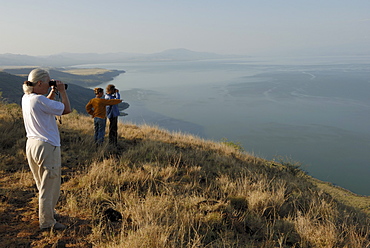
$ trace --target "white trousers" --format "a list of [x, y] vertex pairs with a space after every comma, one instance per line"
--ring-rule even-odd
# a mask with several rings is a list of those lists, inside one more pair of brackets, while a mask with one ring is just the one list
[[52, 146], [51, 144], [41, 141], [35, 139], [29, 138], [26, 145], [26, 153], [29, 165], [34, 177], [39, 194], [39, 218], [40, 228], [45, 228], [52, 227], [56, 222], [54, 215], [54, 210], [60, 195], [61, 175], [61, 156], [60, 147]]

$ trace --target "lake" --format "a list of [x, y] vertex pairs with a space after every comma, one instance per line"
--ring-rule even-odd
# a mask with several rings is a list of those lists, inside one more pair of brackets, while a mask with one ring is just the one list
[[[158, 126], [173, 131], [179, 131], [193, 134], [202, 138], [219, 141], [224, 138], [235, 143], [239, 142], [247, 152], [271, 160], [297, 161], [301, 163], [301, 168], [314, 177], [324, 181], [328, 181], [362, 195], [370, 195], [370, 126], [370, 57], [327, 57], [293, 58], [259, 58], [249, 57], [234, 59], [175, 62], [171, 61], [151, 62], [133, 62], [109, 64], [79, 65], [85, 68], [97, 67], [109, 69], [118, 69], [127, 71], [110, 82], [120, 90], [122, 98], [131, 105], [125, 111], [128, 115], [120, 118], [122, 122], [144, 123]], [[105, 88], [106, 84], [98, 86]]]

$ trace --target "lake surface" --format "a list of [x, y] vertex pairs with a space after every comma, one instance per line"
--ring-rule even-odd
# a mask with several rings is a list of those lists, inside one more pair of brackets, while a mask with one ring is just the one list
[[[136, 62], [130, 63], [82, 65], [78, 67], [97, 67], [111, 69], [121, 69], [126, 71], [111, 82], [120, 90], [122, 98], [131, 105], [125, 112], [129, 115], [120, 118], [123, 122], [127, 121], [139, 124], [153, 124], [172, 131], [180, 131], [197, 135], [202, 138], [218, 141], [224, 138], [234, 142], [240, 142], [246, 151], [262, 158], [289, 161], [297, 161], [301, 163], [301, 168], [317, 179], [331, 182], [359, 194], [370, 195], [370, 57], [316, 57], [314, 58], [252, 58], [181, 62]], [[99, 86], [105, 88], [106, 84]]]

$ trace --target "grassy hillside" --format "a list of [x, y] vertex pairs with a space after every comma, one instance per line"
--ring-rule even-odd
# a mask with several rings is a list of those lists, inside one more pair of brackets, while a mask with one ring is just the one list
[[91, 118], [74, 113], [63, 117], [63, 124], [59, 126], [62, 140], [63, 181], [61, 198], [57, 207], [60, 222], [69, 226], [64, 232], [39, 231], [37, 217], [37, 192], [24, 154], [25, 136], [20, 108], [16, 105], [0, 104], [0, 221], [1, 247], [204, 247], [370, 247], [369, 216], [364, 211], [369, 205], [369, 197], [355, 197], [363, 203], [362, 210], [356, 205], [345, 205], [319, 187], [321, 182], [309, 177], [293, 164], [284, 163], [280, 164], [258, 158], [242, 151], [231, 142], [213, 142], [180, 133], [171, 133], [154, 127], [119, 124], [119, 143], [117, 149], [106, 145], [97, 149], [93, 144], [93, 122]]

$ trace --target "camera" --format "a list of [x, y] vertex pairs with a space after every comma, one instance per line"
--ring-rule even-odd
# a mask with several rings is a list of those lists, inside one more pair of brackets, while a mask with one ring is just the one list
[[[54, 86], [56, 86], [56, 81], [49, 81], [49, 87]], [[68, 84], [63, 84], [65, 85], [65, 89], [69, 88], [68, 87]]]

